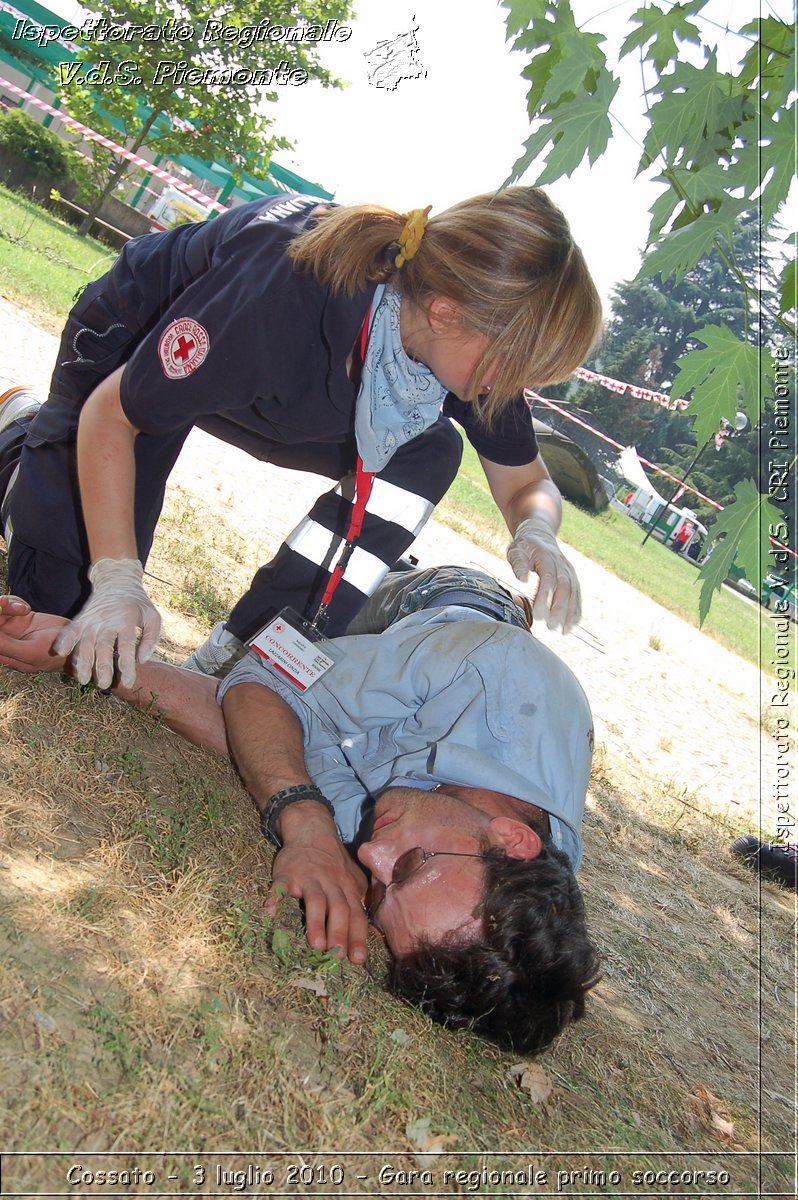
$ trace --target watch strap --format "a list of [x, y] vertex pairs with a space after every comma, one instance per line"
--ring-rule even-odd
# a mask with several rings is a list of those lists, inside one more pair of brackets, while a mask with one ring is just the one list
[[280, 849], [283, 844], [276, 827], [280, 814], [290, 805], [306, 799], [313, 800], [325, 807], [334, 819], [334, 810], [332, 804], [326, 798], [318, 787], [312, 784], [299, 784], [282, 789], [271, 796], [265, 809], [261, 816], [261, 829], [264, 836], [271, 844]]

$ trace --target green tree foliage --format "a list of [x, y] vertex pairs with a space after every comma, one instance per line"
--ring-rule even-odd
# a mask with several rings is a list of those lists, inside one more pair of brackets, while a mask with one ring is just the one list
[[[673, 4], [648, 4], [633, 13], [630, 29], [614, 55], [640, 74], [647, 127], [639, 169], [657, 168], [661, 191], [652, 208], [647, 250], [637, 280], [682, 280], [703, 259], [721, 255], [747, 297], [742, 330], [734, 330], [724, 317], [707, 321], [691, 333], [699, 345], [676, 358], [673, 391], [681, 396], [692, 390], [691, 408], [698, 445], [715, 433], [721, 415], [732, 421], [740, 394], [753, 426], [767, 413], [774, 355], [795, 339], [795, 267], [792, 261], [780, 269], [778, 304], [758, 292], [758, 275], [749, 278], [735, 259], [735, 233], [744, 214], [755, 214], [760, 233], [770, 228], [783, 206], [793, 179], [796, 127], [794, 27], [774, 15], [761, 16], [736, 31], [747, 48], [735, 68], [723, 72], [718, 65], [719, 28], [703, 18], [708, 0]], [[534, 183], [548, 183], [572, 173], [585, 159], [592, 163], [603, 154], [613, 133], [611, 106], [619, 85], [601, 48], [606, 38], [578, 28], [569, 0], [502, 0], [509, 39], [531, 58], [523, 76], [529, 80], [528, 109], [533, 131], [508, 183], [540, 164]], [[764, 564], [754, 534], [782, 520], [765, 475], [762, 493], [753, 481], [735, 488], [736, 500], [723, 515], [723, 556], [730, 562], [734, 555], [751, 579], [760, 580]], [[719, 582], [719, 567], [707, 568], [702, 593], [702, 614]], [[798, 529], [791, 528], [792, 548], [798, 543]], [[789, 467], [794, 494], [794, 458]]]
[[[605, 337], [588, 366], [611, 377], [670, 394], [679, 358], [698, 345], [692, 334], [701, 327], [716, 326], [743, 339], [747, 326], [757, 331], [761, 315], [724, 256], [714, 249], [677, 281], [674, 277], [635, 280], [618, 285], [613, 293]], [[689, 412], [673, 411], [624, 395], [613, 394], [599, 384], [579, 384], [571, 398], [619, 442], [635, 446], [641, 455], [681, 477], [701, 448]], [[752, 424], [744, 436], [724, 440], [719, 453], [711, 445], [690, 473], [692, 485], [724, 505], [735, 502], [735, 484], [750, 476], [765, 475], [767, 455], [760, 466], [761, 438]], [[776, 281], [763, 258], [757, 219], [750, 216], [739, 221], [733, 240], [734, 262], [750, 280], [760, 275], [760, 292], [772, 307], [777, 306]], [[706, 525], [714, 524], [718, 510], [692, 496], [686, 500]], [[766, 399], [762, 429], [767, 426], [773, 407]], [[735, 398], [744, 412], [745, 404], [741, 387]]]
[[[345, 22], [351, 11], [349, 0], [276, 0], [266, 8], [253, 0], [244, 0], [233, 7], [219, 3], [203, 4], [196, 0], [112, 0], [100, 8], [88, 5], [95, 32], [81, 39], [81, 51], [75, 63], [62, 65], [59, 86], [71, 115], [134, 152], [145, 143], [158, 154], [170, 157], [188, 154], [211, 162], [220, 158], [262, 178], [274, 150], [291, 145], [273, 130], [273, 120], [260, 111], [265, 101], [275, 101], [280, 87], [298, 86], [312, 78], [327, 86], [341, 86], [321, 64], [327, 22]], [[129, 164], [120, 158], [82, 228], [87, 229], [102, 200], [125, 173]], [[260, 38], [252, 31], [265, 24], [273, 35]], [[111, 28], [125, 29], [125, 38], [109, 36]]]
[[21, 110], [16, 109], [0, 115], [0, 147], [25, 161], [33, 175], [55, 185], [63, 184], [75, 177], [75, 154], [63, 140]]

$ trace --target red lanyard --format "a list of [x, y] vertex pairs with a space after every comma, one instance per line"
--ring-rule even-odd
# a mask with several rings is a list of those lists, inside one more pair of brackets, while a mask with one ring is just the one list
[[[348, 565], [360, 535], [376, 473], [364, 471], [361, 457], [358, 453], [356, 468], [356, 480], [351, 519], [339, 560], [332, 572], [312, 625], [321, 631], [325, 628], [328, 618], [329, 606]], [[361, 330], [359, 348], [360, 352], [359, 361], [353, 364], [353, 368], [359, 382], [366, 351], [371, 307], [368, 308]]]

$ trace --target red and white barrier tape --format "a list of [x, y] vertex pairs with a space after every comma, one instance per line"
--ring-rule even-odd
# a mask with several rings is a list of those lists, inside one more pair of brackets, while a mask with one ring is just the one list
[[94, 141], [154, 176], [162, 180], [217, 212], [227, 212], [226, 207], [197, 189], [145, 159], [129, 151], [124, 147], [105, 137], [61, 110], [57, 109], [45, 101], [8, 80], [0, 75], [0, 86], [25, 100], [59, 120], [66, 122], [73, 129], [87, 139]]

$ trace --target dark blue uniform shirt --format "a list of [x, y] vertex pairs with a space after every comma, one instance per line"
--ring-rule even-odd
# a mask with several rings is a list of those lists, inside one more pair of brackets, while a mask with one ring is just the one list
[[[87, 288], [72, 310], [62, 341], [50, 396], [26, 432], [23, 469], [14, 490], [14, 527], [20, 543], [76, 563], [88, 558], [75, 471], [74, 443], [82, 405], [100, 381], [124, 363], [120, 397], [125, 414], [141, 435], [136, 439], [136, 530], [140, 554], [145, 559], [159, 514], [165, 482], [190, 428], [196, 425], [259, 458], [278, 460], [274, 446], [329, 445], [331, 463], [353, 456], [356, 389], [347, 374], [346, 361], [355, 344], [373, 296], [374, 284], [351, 298], [334, 294], [294, 268], [285, 250], [320, 202], [314, 197], [286, 195], [239, 206], [210, 221], [182, 226], [162, 234], [148, 234], [129, 242], [110, 271]], [[442, 412], [457, 421], [478, 452], [496, 464], [516, 466], [531, 462], [538, 453], [530, 412], [521, 396], [487, 432], [480, 424], [473, 407], [449, 393]]]

